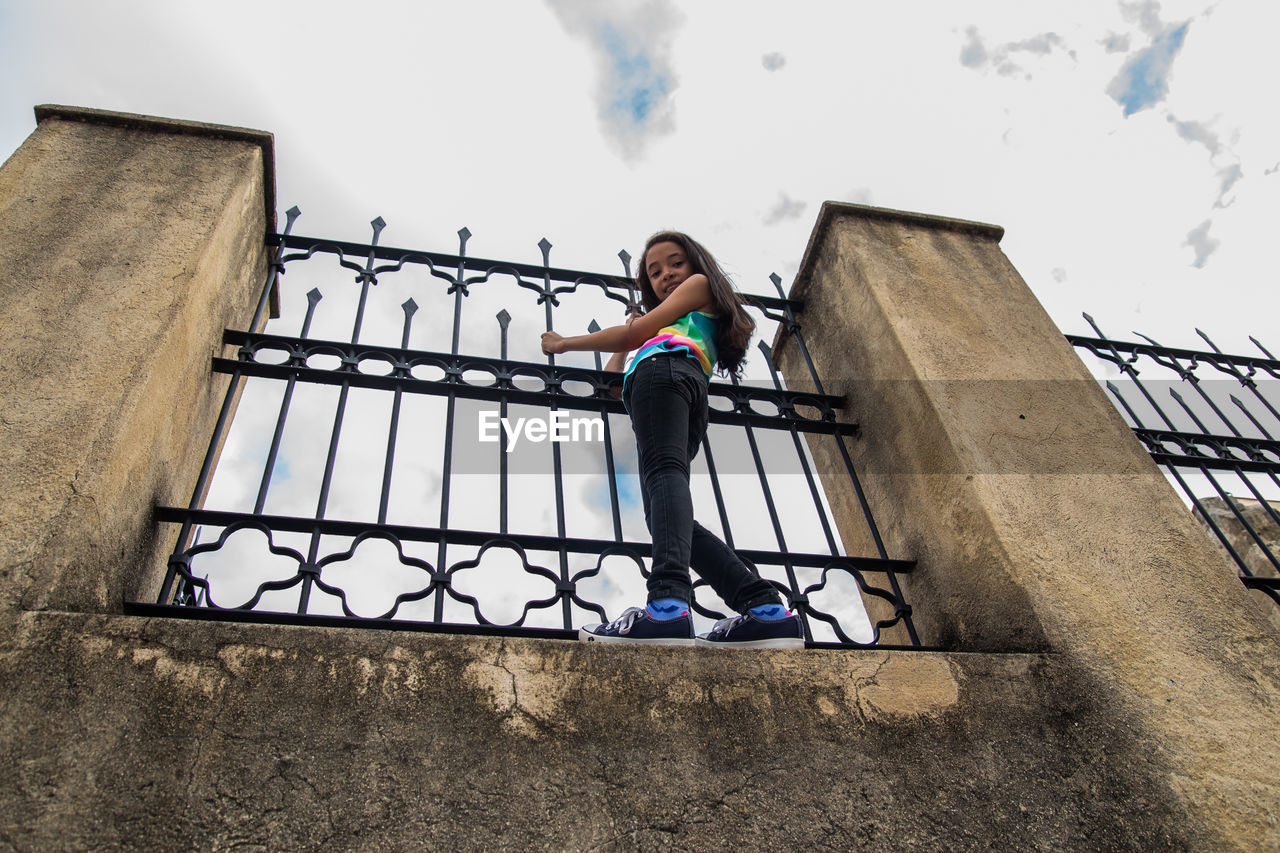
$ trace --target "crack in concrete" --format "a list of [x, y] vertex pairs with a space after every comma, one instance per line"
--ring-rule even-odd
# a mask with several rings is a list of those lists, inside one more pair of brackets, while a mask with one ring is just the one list
[[878, 679], [883, 668], [888, 665], [892, 656], [886, 652], [876, 665], [874, 671], [868, 676], [856, 677], [852, 683], [853, 698], [852, 707], [857, 715], [860, 725], [869, 725], [870, 719], [863, 705], [863, 700], [862, 692], [865, 688], [878, 686]]

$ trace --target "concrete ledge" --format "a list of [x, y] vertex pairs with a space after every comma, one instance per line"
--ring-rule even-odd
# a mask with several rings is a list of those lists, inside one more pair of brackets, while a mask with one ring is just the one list
[[898, 652], [771, 652], [590, 646], [564, 642], [234, 624], [49, 612], [21, 614], [0, 627], [12, 641], [0, 649], [0, 763], [0, 815], [5, 839], [20, 849], [74, 848], [217, 849], [234, 843], [271, 849], [716, 849], [767, 844], [778, 849], [949, 849], [1159, 850], [1218, 848], [1213, 833], [1181, 810], [1168, 781], [1164, 745], [1142, 740], [1108, 690], [1058, 656]]

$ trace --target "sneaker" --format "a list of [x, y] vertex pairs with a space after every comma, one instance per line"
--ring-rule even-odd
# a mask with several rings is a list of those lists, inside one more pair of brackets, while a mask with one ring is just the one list
[[617, 619], [608, 623], [583, 627], [579, 631], [579, 640], [584, 642], [635, 643], [666, 645], [695, 645], [692, 619], [687, 612], [677, 618], [666, 620], [658, 620], [651, 617], [645, 608], [629, 608]]
[[763, 620], [749, 613], [716, 622], [710, 632], [696, 639], [698, 646], [782, 649], [800, 649], [805, 645], [799, 620], [794, 614], [778, 620]]

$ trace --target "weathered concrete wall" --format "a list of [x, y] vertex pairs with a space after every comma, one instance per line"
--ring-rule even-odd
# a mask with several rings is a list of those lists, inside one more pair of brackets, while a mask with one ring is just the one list
[[[831, 202], [824, 206], [792, 294], [814, 307], [799, 318], [827, 392], [846, 395], [863, 435], [850, 446], [891, 555], [917, 557], [920, 566], [904, 585], [924, 642], [977, 650], [1052, 650], [1109, 688], [1091, 700], [1141, 718], [1145, 742], [1167, 762], [1166, 778], [1184, 800], [1184, 823], [1216, 827], [1223, 839], [1259, 850], [1280, 844], [1280, 748], [1273, 734], [1280, 715], [1280, 644], [1218, 552], [1197, 525], [998, 247], [1002, 231], [992, 226]], [[781, 339], [774, 350], [794, 387], [806, 377], [793, 339]], [[837, 470], [837, 461], [821, 457], [829, 445], [814, 445], [818, 469]]]
[[210, 357], [221, 350], [222, 329], [247, 322], [266, 277], [265, 232], [274, 229], [270, 134], [81, 109], [40, 107], [38, 128], [0, 169], [0, 442], [6, 450], [0, 457], [0, 595], [7, 607], [118, 610], [124, 597], [152, 594], [169, 544], [155, 540], [151, 514], [155, 503], [186, 505], [228, 380], [210, 373]]
[[1223, 848], [1183, 814], [1164, 774], [1167, 759], [1103, 700], [1110, 689], [1051, 655], [986, 655], [885, 652], [811, 653], [604, 647], [561, 642], [41, 613], [23, 615], [13, 627], [21, 641], [0, 659], [0, 708], [8, 724], [0, 735], [0, 835], [18, 850], [82, 848], [328, 850], [914, 849], [1181, 850]]
[[[1115, 438], [1117, 418], [1095, 401], [1068, 417], [1039, 397], [941, 395], [919, 379], [967, 377], [957, 360], [1002, 380], [1008, 342], [1031, 351], [1058, 332], [1028, 305], [1002, 306], [1022, 286], [988, 229], [850, 208], [823, 211], [800, 285], [823, 310], [802, 318], [833, 391], [852, 394], [865, 434], [855, 447], [895, 554], [922, 559], [910, 596], [930, 640], [1001, 653], [805, 653], [579, 646], [572, 643], [137, 618], [114, 613], [123, 595], [145, 600], [164, 559], [148, 517], [153, 501], [182, 502], [191, 491], [224, 384], [208, 374], [222, 326], [244, 326], [265, 270], [261, 235], [271, 220], [269, 137], [255, 132], [71, 110], [45, 110], [38, 130], [0, 172], [3, 353], [0, 574], [0, 845], [16, 849], [718, 849], [722, 847], [1119, 850], [1264, 849], [1276, 847], [1276, 639], [1233, 611], [1240, 590], [1198, 585], [1206, 572], [1235, 583], [1203, 536], [1149, 490], [1145, 457], [1122, 450], [1101, 472], [1000, 466], [1049, 463], [1055, 441], [1091, 465], [1087, 440]], [[893, 365], [883, 376], [858, 371], [867, 363]], [[1122, 514], [1125, 497], [1151, 504]], [[904, 458], [921, 469], [887, 473]], [[1003, 344], [989, 333], [1015, 326]], [[949, 327], [929, 310], [962, 319]]]

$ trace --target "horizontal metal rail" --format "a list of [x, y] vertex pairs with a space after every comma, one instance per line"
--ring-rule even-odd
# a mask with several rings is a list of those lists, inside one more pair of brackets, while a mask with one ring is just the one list
[[[622, 401], [613, 396], [612, 388], [621, 387], [620, 373], [474, 356], [468, 356], [227, 330], [223, 342], [241, 348], [237, 359], [214, 358], [212, 367], [216, 372], [335, 385], [437, 395], [449, 394], [459, 398], [541, 405], [555, 404], [559, 408], [625, 413]], [[858, 424], [837, 422], [833, 413], [845, 403], [842, 397], [714, 381], [709, 387], [709, 396], [728, 399], [731, 411], [710, 407], [710, 422], [825, 434], [859, 435]], [[308, 359], [319, 356], [338, 357], [341, 363], [331, 369], [308, 367]], [[412, 377], [413, 368], [430, 367], [442, 370], [444, 379], [428, 380]], [[287, 351], [287, 361], [267, 364], [254, 360], [260, 352]], [[359, 365], [370, 361], [389, 366], [387, 374], [360, 372]], [[591, 394], [575, 394], [562, 390], [567, 382], [589, 385]], [[467, 372], [483, 372], [491, 381], [480, 384], [467, 381]], [[796, 407], [809, 407], [821, 413], [818, 419], [803, 417]], [[753, 403], [776, 407], [776, 415], [752, 411]], [[523, 389], [515, 383], [522, 380], [540, 383], [544, 390]]]
[[[1153, 458], [1160, 464], [1180, 465], [1186, 467], [1204, 467], [1217, 470], [1238, 470], [1264, 473], [1280, 469], [1280, 441], [1242, 437], [1139, 428], [1134, 428], [1133, 432], [1147, 447]], [[1179, 452], [1170, 452], [1169, 445], [1175, 446]], [[1243, 459], [1232, 451], [1243, 453]]]
[[[316, 530], [325, 535], [353, 537], [366, 533], [377, 533], [396, 540], [481, 546], [501, 539], [528, 550], [554, 551], [563, 546], [572, 552], [598, 555], [616, 551], [621, 547], [641, 556], [651, 556], [650, 544], [642, 541], [624, 542], [611, 539], [560, 537], [506, 532], [496, 537], [494, 532], [370, 523], [372, 522], [270, 515], [159, 506], [155, 509], [156, 520], [166, 522], [184, 522], [221, 527], [259, 526], [271, 530], [306, 533]], [[748, 562], [764, 565], [781, 565], [788, 563], [801, 568], [846, 567], [862, 571], [908, 573], [914, 569], [916, 561], [872, 557], [840, 556], [818, 553], [772, 551], [738, 548], [735, 552]]]
[[[372, 276], [399, 271], [405, 264], [422, 264], [432, 269], [434, 275], [462, 287], [486, 281], [492, 276], [505, 274], [537, 281], [545, 280], [597, 285], [606, 288], [627, 291], [633, 287], [629, 278], [534, 264], [478, 258], [427, 251], [403, 249], [371, 244], [315, 238], [285, 234], [276, 236], [269, 244], [284, 248], [306, 250], [301, 253], [281, 256], [280, 264], [306, 259], [317, 253], [338, 254], [343, 265], [359, 273]], [[744, 293], [746, 301], [762, 308], [777, 311], [788, 309], [795, 313], [803, 309], [803, 300]], [[369, 260], [365, 267], [345, 260], [347, 256]], [[575, 288], [553, 289], [550, 295], [552, 299]], [[461, 277], [452, 272], [464, 268], [474, 273], [469, 277]], [[396, 261], [392, 264], [372, 266], [371, 259]]]

